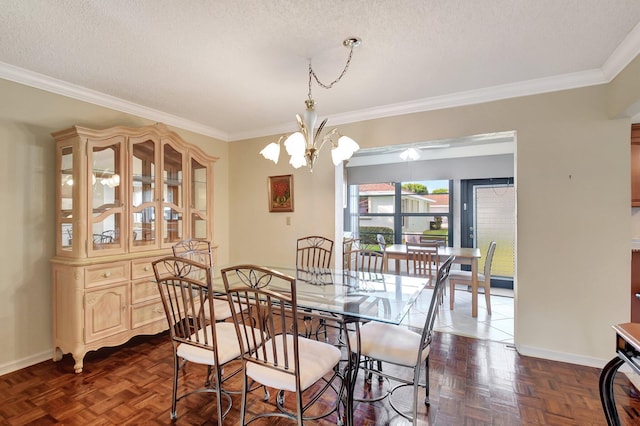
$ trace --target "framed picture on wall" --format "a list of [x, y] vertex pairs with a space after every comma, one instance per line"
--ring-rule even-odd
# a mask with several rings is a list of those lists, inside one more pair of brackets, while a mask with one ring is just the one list
[[282, 175], [280, 176], [270, 176], [268, 179], [268, 188], [269, 210], [271, 212], [294, 212], [293, 183], [293, 175]]

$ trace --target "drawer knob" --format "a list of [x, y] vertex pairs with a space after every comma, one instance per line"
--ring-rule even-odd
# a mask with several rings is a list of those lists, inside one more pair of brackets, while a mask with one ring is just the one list
[[111, 276], [111, 272], [107, 271], [109, 272], [106, 272], [102, 275], [106, 278], [107, 278]]
[[148, 265], [144, 267], [144, 271], [149, 271], [151, 269], [150, 266], [148, 266]]

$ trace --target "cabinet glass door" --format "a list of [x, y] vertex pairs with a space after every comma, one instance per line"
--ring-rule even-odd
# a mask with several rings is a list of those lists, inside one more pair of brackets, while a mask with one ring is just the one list
[[73, 174], [73, 148], [70, 146], [61, 147], [59, 161], [60, 161], [59, 168], [61, 174], [59, 183], [60, 205], [59, 204], [60, 211], [59, 215], [61, 227], [59, 237], [60, 248], [64, 251], [71, 251], [73, 240], [73, 218], [72, 214], [73, 210], [73, 187], [74, 183]]
[[90, 143], [89, 158], [90, 173], [89, 178], [90, 189], [89, 200], [91, 208], [90, 213], [89, 243], [90, 251], [122, 250], [123, 246], [122, 240], [123, 220], [123, 191], [121, 183], [123, 154], [122, 149], [123, 145], [121, 139], [116, 142], [111, 141]]
[[156, 177], [156, 146], [155, 142], [151, 140], [132, 144], [131, 173], [132, 173], [131, 204], [132, 247], [148, 247], [156, 244], [156, 212], [157, 206], [156, 185], [155, 181]]
[[164, 246], [169, 246], [183, 239], [183, 215], [184, 211], [183, 196], [183, 155], [169, 144], [164, 144], [163, 151], [163, 213], [162, 240]]
[[207, 185], [207, 167], [192, 157], [191, 162], [191, 224], [191, 236], [194, 238], [208, 239], [208, 234], [207, 224], [208, 212]]

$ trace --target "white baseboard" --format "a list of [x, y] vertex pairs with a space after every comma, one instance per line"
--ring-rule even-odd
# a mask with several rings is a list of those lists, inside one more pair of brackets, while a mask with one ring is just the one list
[[47, 351], [32, 355], [28, 357], [12, 361], [8, 363], [0, 365], [0, 376], [34, 365], [52, 359], [52, 354], [51, 349]]
[[605, 360], [591, 357], [582, 356], [571, 353], [558, 352], [545, 350], [538, 348], [521, 345], [516, 345], [516, 350], [522, 355], [562, 362], [598, 368], [602, 368], [611, 360], [609, 359]]
[[[598, 368], [603, 368], [610, 359], [605, 360], [591, 357], [579, 356], [575, 354], [543, 350], [538, 348], [521, 345], [516, 345], [516, 349], [518, 353], [524, 356], [528, 356], [562, 362]], [[52, 359], [51, 351], [46, 351], [41, 353], [0, 365], [0, 376]], [[626, 373], [633, 372], [628, 366], [622, 365], [619, 371]]]

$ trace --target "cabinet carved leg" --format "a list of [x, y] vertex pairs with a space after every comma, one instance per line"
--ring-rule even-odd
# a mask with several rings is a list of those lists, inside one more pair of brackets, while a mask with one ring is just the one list
[[62, 350], [58, 347], [54, 347], [53, 352], [52, 358], [54, 362], [57, 362], [61, 360], [63, 356], [63, 354]]
[[[86, 354], [86, 351], [81, 351], [77, 352], [71, 352], [72, 356], [75, 362], [74, 365], [74, 373], [81, 373], [83, 369], [83, 359]], [[56, 346], [53, 350], [52, 360], [55, 362], [61, 361], [65, 353], [60, 347]]]
[[73, 353], [72, 355], [75, 361], [74, 368], [74, 372], [77, 374], [82, 372], [83, 368], [83, 360], [85, 353], [86, 352], [81, 352], [83, 353]]

